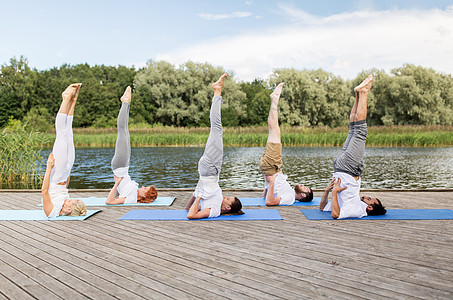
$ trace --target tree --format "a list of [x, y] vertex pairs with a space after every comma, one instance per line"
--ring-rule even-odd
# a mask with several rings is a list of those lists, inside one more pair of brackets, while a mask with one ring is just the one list
[[274, 87], [281, 82], [285, 82], [279, 106], [281, 122], [291, 125], [322, 125], [337, 126], [344, 123], [345, 117], [349, 114], [348, 110], [353, 97], [346, 84], [342, 79], [336, 77], [331, 74], [321, 70], [307, 71], [298, 71], [294, 69], [276, 69], [270, 78], [270, 86]]
[[16, 119], [21, 119], [24, 113], [28, 111], [34, 95], [34, 90], [36, 83], [36, 77], [37, 71], [29, 68], [27, 59], [22, 56], [18, 59], [12, 58], [9, 65], [2, 65], [0, 72], [0, 128], [6, 125], [10, 116], [12, 116]]
[[116, 124], [116, 118], [121, 104], [119, 100], [125, 89], [128, 85], [132, 86], [136, 71], [132, 68], [122, 66], [114, 67], [100, 65], [96, 65], [92, 67], [87, 64], [71, 65], [64, 64], [61, 67], [39, 72], [36, 90], [36, 96], [32, 103], [32, 107], [46, 107], [50, 111], [51, 115], [55, 116], [61, 103], [61, 94], [69, 84], [77, 82], [82, 82], [74, 117], [74, 127], [85, 127], [94, 125], [101, 126]]
[[255, 125], [266, 124], [269, 111], [270, 107], [270, 99], [269, 97], [272, 91], [268, 88], [266, 83], [262, 80], [256, 78], [252, 83], [246, 82], [241, 83], [241, 89], [245, 92], [246, 96], [245, 102], [246, 112], [246, 116], [243, 123], [247, 125]]
[[392, 75], [388, 75], [383, 72], [378, 72], [376, 81], [373, 87], [372, 92], [375, 98], [375, 112], [372, 116], [373, 124], [382, 125], [408, 125], [433, 124], [449, 125], [453, 124], [453, 94], [452, 85], [453, 81], [451, 76], [440, 74], [431, 69], [408, 64], [402, 67], [391, 70]]
[[[165, 125], [188, 126], [210, 125], [206, 123], [206, 118], [209, 114], [213, 92], [211, 86], [225, 71], [220, 68], [216, 68], [206, 63], [202, 64], [189, 61], [177, 68], [167, 62], [161, 61], [149, 61], [146, 67], [138, 72], [134, 80], [137, 96], [145, 108], [145, 118], [149, 123], [158, 122]], [[244, 111], [241, 104], [245, 98], [245, 94], [240, 89], [239, 85], [231, 79], [227, 79], [222, 93], [225, 103], [222, 107], [229, 112], [234, 111], [239, 120], [244, 117]]]

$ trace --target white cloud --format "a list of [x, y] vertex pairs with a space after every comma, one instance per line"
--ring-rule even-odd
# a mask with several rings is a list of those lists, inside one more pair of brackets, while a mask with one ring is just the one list
[[248, 81], [256, 78], [267, 78], [275, 68], [315, 69], [320, 68], [346, 78], [353, 78], [364, 69], [376, 68], [388, 70], [406, 63], [412, 63], [450, 74], [453, 73], [453, 61], [450, 56], [453, 51], [453, 6], [442, 11], [438, 9], [426, 10], [398, 10], [376, 11], [364, 10], [328, 16], [322, 18], [310, 15], [302, 11], [280, 7], [294, 22], [291, 26], [277, 27], [263, 31], [243, 35], [219, 37], [169, 53], [157, 55], [156, 59], [166, 60], [177, 65], [187, 61], [208, 62], [234, 71], [237, 78]]
[[245, 12], [237, 11], [239, 12], [234, 12], [230, 14], [217, 14], [201, 13], [197, 15], [203, 19], [210, 20], [214, 20], [214, 21], [218, 20], [236, 18], [241, 18], [248, 17], [252, 15], [253, 14], [249, 12]]

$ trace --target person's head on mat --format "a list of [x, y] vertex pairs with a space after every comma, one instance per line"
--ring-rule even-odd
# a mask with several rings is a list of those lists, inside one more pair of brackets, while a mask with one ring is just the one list
[[86, 211], [85, 205], [83, 201], [79, 199], [66, 199], [63, 204], [62, 208], [59, 215], [62, 216], [82, 216], [86, 214], [87, 210]]
[[367, 215], [384, 215], [386, 212], [387, 211], [378, 198], [372, 198], [368, 196], [362, 196], [360, 200], [368, 205], [366, 209]]
[[242, 204], [240, 200], [236, 197], [224, 197], [222, 202], [221, 209], [221, 214], [236, 214], [241, 215], [239, 214], [244, 214], [242, 211]]
[[312, 189], [306, 186], [302, 185], [296, 185], [294, 189], [295, 191], [295, 200], [302, 202], [309, 202], [313, 200], [313, 193]]
[[137, 190], [137, 202], [140, 203], [150, 203], [154, 201], [157, 197], [158, 194], [156, 188], [152, 185], [150, 186], [146, 186], [148, 187], [143, 186]]

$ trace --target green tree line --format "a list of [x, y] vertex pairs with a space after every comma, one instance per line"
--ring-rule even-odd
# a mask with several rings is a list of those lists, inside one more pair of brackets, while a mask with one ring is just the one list
[[[61, 92], [72, 82], [82, 82], [74, 123], [74, 127], [115, 127], [117, 114], [120, 106], [119, 99], [127, 85], [133, 86], [133, 102], [130, 119], [131, 124], [201, 127], [209, 125], [209, 112], [212, 93], [210, 86], [226, 70], [206, 63], [187, 62], [179, 66], [163, 61], [149, 61], [145, 67], [138, 69], [132, 67], [79, 64], [62, 66], [44, 70], [31, 69], [26, 58], [21, 56], [0, 67], [0, 127], [6, 126], [11, 119], [20, 120], [39, 131], [47, 131], [53, 128], [54, 118], [61, 101]], [[277, 69], [266, 79], [256, 79], [251, 82], [240, 82], [232, 76], [226, 81], [223, 93], [225, 103], [222, 108], [222, 119], [225, 126], [250, 126], [266, 124], [269, 107], [269, 95], [279, 82], [285, 82], [279, 107], [281, 123], [293, 126], [326, 126], [333, 127], [346, 125], [354, 97], [353, 87], [357, 85], [370, 73], [374, 73], [375, 79], [369, 98], [368, 113], [368, 124], [376, 125], [453, 125], [453, 77], [424, 67], [407, 64], [391, 70], [389, 74], [382, 70], [375, 69], [363, 71], [354, 80], [345, 80], [321, 69], [315, 70]]]

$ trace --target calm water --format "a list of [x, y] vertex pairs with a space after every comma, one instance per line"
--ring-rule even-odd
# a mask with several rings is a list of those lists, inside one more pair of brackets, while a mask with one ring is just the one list
[[[365, 155], [365, 165], [362, 180], [362, 188], [453, 188], [453, 148], [375, 148], [367, 147]], [[141, 185], [148, 185], [153, 184], [159, 188], [195, 188], [198, 179], [197, 164], [205, 148], [173, 147], [159, 147], [157, 148], [133, 148], [130, 165], [130, 176]], [[331, 178], [333, 169], [333, 159], [341, 148], [318, 147], [288, 147], [283, 149], [284, 174], [288, 174], [288, 180], [291, 185], [302, 183], [313, 188], [324, 188]], [[258, 162], [264, 148], [258, 147], [226, 147], [224, 151], [224, 161], [220, 178], [220, 187], [225, 188], [263, 188], [264, 181], [258, 169]], [[70, 188], [111, 188], [113, 180], [110, 164], [115, 149], [110, 148], [82, 149], [76, 148], [76, 160], [72, 171]], [[43, 156], [47, 157], [50, 151], [43, 151]]]

